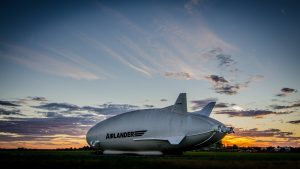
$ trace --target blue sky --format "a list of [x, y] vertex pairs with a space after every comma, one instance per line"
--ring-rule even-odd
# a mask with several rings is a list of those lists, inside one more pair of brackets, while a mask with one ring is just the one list
[[[172, 104], [180, 92], [188, 92], [189, 110], [200, 108], [211, 99], [224, 104], [215, 110], [212, 117], [235, 127], [240, 131], [263, 132], [293, 132], [280, 139], [280, 133], [272, 133], [277, 142], [269, 142], [258, 137], [250, 136], [255, 141], [259, 140], [267, 145], [299, 145], [299, 110], [300, 96], [298, 91], [300, 84], [299, 76], [300, 68], [299, 46], [300, 42], [300, 12], [297, 1], [222, 1], [218, 0], [164, 1], [98, 1], [2, 1], [0, 9], [0, 78], [1, 120], [4, 126], [8, 127], [3, 121], [9, 121], [18, 118], [24, 121], [31, 120], [49, 119], [51, 124], [51, 118], [68, 118], [68, 113], [79, 119], [78, 113], [93, 114], [89, 118], [101, 118], [105, 116], [103, 109], [120, 107], [119, 109], [130, 110], [126, 105], [139, 106], [134, 108], [162, 107]], [[24, 135], [21, 130], [3, 130], [1, 135]], [[58, 109], [40, 107], [52, 103], [59, 103]], [[66, 108], [60, 104], [77, 105], [76, 109]], [[83, 106], [91, 106], [102, 109], [87, 109]], [[95, 120], [91, 119], [89, 125], [95, 124]], [[19, 106], [6, 105], [7, 102], [15, 104]], [[51, 117], [46, 114], [51, 111]], [[42, 127], [38, 122], [37, 128]], [[45, 98], [42, 100], [32, 98]]]

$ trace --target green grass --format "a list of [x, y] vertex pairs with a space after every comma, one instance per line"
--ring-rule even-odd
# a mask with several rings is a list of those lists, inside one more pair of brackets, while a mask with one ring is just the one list
[[295, 169], [300, 168], [300, 153], [251, 153], [229, 152], [187, 152], [182, 156], [174, 156], [176, 157], [168, 156], [109, 156], [97, 155], [90, 151], [50, 151], [35, 150], [37, 151], [29, 150], [18, 150], [12, 151], [2, 150], [0, 153], [0, 160], [1, 168], [39, 168], [43, 169], [72, 168], [78, 169], [85, 168], [112, 168], [143, 169], [158, 168], [168, 169], [191, 168], [204, 168], [208, 169], [212, 168], [229, 169], [235, 168], [246, 169], [256, 169], [260, 168], [267, 169], [287, 168]]
[[186, 157], [192, 157], [200, 159], [220, 160], [300, 160], [300, 153], [255, 153], [235, 152], [187, 152], [183, 154]]

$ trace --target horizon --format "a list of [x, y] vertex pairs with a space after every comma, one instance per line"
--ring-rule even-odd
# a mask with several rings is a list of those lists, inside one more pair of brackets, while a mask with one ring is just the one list
[[269, 147], [283, 146], [300, 147], [300, 85], [299, 72], [300, 16], [299, 3], [293, 0], [281, 1], [250, 1], [242, 2], [235, 0], [226, 1], [216, 0], [139, 1], [135, 0], [119, 1], [115, 0], [63, 1], [25, 1], [14, 0], [1, 2], [0, 13], [0, 148], [55, 148], [82, 147], [86, 145], [85, 134], [90, 127], [103, 120], [128, 111], [151, 108], [161, 108], [174, 104], [179, 93], [187, 93], [188, 107], [189, 112], [200, 110], [207, 102], [216, 101], [211, 117], [235, 129], [235, 133], [227, 135], [222, 142], [227, 145]]

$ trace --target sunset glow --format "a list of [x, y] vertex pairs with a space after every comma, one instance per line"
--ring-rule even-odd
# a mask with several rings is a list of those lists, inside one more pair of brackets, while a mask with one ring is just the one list
[[85, 138], [86, 133], [90, 127], [103, 120], [128, 111], [152, 108], [162, 108], [173, 104], [179, 93], [187, 93], [189, 112], [198, 111], [209, 102], [216, 101], [211, 117], [235, 129], [235, 134], [231, 134], [222, 139], [226, 146], [236, 145], [244, 147], [251, 146], [287, 146], [300, 147], [300, 81], [299, 77], [300, 67], [299, 47], [300, 11], [295, 1], [223, 1], [219, 0], [137, 1], [96, 0], [80, 1], [20, 1], [1, 1], [0, 10], [0, 148], [14, 148], [23, 147], [28, 148], [49, 149], [74, 147], [78, 148], [87, 145]]

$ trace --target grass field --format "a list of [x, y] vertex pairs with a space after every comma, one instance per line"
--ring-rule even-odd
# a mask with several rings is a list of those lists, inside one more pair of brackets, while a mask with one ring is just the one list
[[247, 169], [256, 169], [260, 168], [265, 169], [275, 169], [279, 168], [292, 169], [300, 169], [300, 153], [251, 153], [229, 152], [187, 152], [182, 156], [174, 156], [176, 157], [168, 156], [109, 156], [97, 155], [91, 151], [76, 151], [36, 150], [0, 150], [0, 160], [1, 168], [38, 168], [43, 169], [72, 168], [76, 169], [87, 168], [98, 168], [96, 169], [106, 168], [145, 169], [152, 168], [159, 169], [157, 168], [168, 169], [191, 168], [201, 168], [206, 169], [215, 168], [230, 169], [234, 168]]

